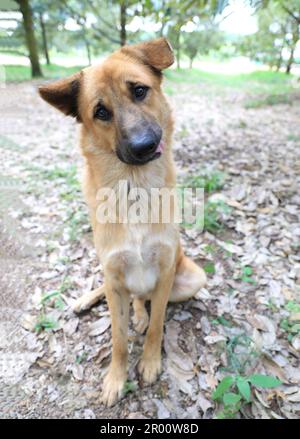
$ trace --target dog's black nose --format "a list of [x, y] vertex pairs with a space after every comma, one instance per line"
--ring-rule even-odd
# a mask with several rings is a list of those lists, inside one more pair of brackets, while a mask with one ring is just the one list
[[145, 156], [154, 152], [157, 147], [159, 140], [155, 134], [152, 130], [148, 130], [148, 131], [131, 136], [129, 144], [130, 149], [132, 153], [136, 156], [141, 157]]

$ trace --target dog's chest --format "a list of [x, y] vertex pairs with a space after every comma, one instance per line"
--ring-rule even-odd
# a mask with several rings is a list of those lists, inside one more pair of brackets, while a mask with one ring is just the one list
[[173, 225], [168, 225], [163, 231], [163, 233], [154, 233], [151, 228], [146, 225], [136, 225], [128, 228], [126, 234], [125, 239], [121, 247], [116, 247], [111, 250], [101, 258], [104, 264], [104, 269], [108, 268], [110, 274], [113, 272], [115, 276], [122, 279], [121, 282], [133, 295], [142, 297], [150, 293], [155, 287], [163, 270], [171, 268], [175, 261], [176, 246], [177, 240], [177, 232]]

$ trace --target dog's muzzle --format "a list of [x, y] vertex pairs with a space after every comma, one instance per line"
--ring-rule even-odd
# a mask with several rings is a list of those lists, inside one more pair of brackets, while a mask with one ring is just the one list
[[160, 157], [161, 156], [163, 143], [161, 140], [162, 136], [162, 130], [158, 126], [155, 130], [150, 127], [148, 129], [141, 132], [136, 132], [131, 135], [127, 138], [123, 139], [116, 151], [118, 158], [123, 162], [127, 164], [136, 165], [143, 165], [147, 163]]

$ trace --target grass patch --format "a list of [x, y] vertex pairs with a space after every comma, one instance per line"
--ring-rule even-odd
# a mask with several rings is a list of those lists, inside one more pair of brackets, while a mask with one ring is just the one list
[[[262, 71], [257, 71], [249, 73], [228, 75], [220, 73], [205, 72], [195, 68], [193, 69], [173, 69], [167, 70], [165, 74], [168, 81], [175, 83], [183, 83], [210, 85], [222, 88], [244, 89], [244, 90], [257, 93], [262, 92], [267, 92], [270, 94], [278, 93], [278, 89], [280, 88], [281, 94], [292, 91], [292, 76], [290, 77], [282, 72]], [[199, 87], [199, 91], [201, 92], [201, 87]]]
[[[5, 77], [7, 82], [18, 82], [31, 80], [31, 70], [30, 66], [16, 65], [4, 65], [5, 73]], [[67, 67], [53, 64], [49, 66], [46, 65], [42, 66], [42, 70], [44, 77], [43, 79], [55, 79], [71, 75], [81, 70], [85, 66], [77, 66]]]
[[254, 109], [269, 106], [273, 106], [281, 104], [287, 104], [291, 105], [292, 101], [289, 95], [283, 94], [279, 93], [281, 94], [271, 94], [264, 97], [248, 100], [245, 104], [245, 108], [248, 109]]
[[184, 182], [184, 186], [186, 187], [199, 188], [203, 188], [206, 193], [209, 194], [223, 188], [225, 179], [225, 174], [221, 172], [215, 171], [211, 173], [205, 173], [199, 176], [192, 176], [187, 178]]

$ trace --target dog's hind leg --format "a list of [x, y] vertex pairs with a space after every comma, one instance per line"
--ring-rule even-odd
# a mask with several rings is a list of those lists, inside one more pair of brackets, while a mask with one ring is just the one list
[[89, 309], [104, 297], [105, 293], [105, 287], [103, 284], [102, 286], [98, 288], [86, 293], [77, 300], [76, 301], [72, 308], [75, 313], [80, 313], [85, 311]]
[[174, 282], [169, 299], [170, 302], [178, 302], [187, 300], [194, 296], [206, 283], [206, 275], [204, 271], [194, 262], [186, 256], [182, 252], [179, 260], [177, 264], [175, 278]]
[[133, 319], [133, 323], [136, 331], [140, 333], [142, 335], [147, 328], [149, 323], [149, 318], [148, 313], [145, 307], [145, 299], [134, 298], [133, 303], [133, 308], [134, 312]]

